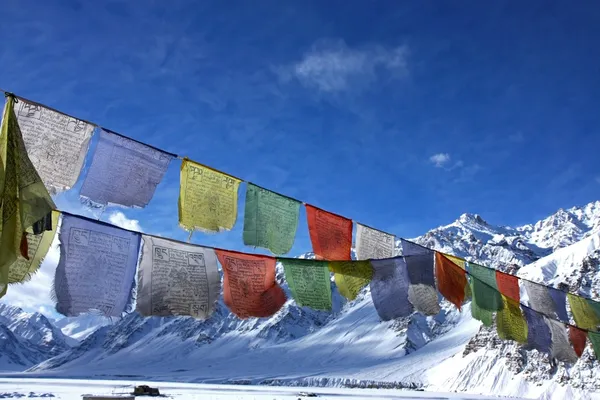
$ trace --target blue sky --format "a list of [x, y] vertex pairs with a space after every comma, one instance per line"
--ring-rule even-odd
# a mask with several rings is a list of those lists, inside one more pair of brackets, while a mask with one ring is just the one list
[[[143, 141], [400, 236], [413, 237], [458, 218], [464, 212], [478, 213], [492, 223], [511, 225], [533, 222], [559, 209], [600, 199], [600, 51], [600, 5], [591, 1], [572, 6], [567, 2], [495, 2], [373, 1], [229, 1], [58, 1], [3, 0], [0, 27], [0, 87]], [[143, 210], [120, 210], [144, 231], [182, 239], [187, 236], [177, 225], [179, 163], [174, 161], [150, 206]], [[242, 208], [234, 231], [217, 235], [194, 234], [194, 242], [244, 250], [241, 236]], [[80, 212], [77, 188], [57, 200], [63, 209]], [[307, 251], [309, 242], [303, 213], [294, 253]], [[119, 218], [114, 209], [104, 213], [104, 219]]]

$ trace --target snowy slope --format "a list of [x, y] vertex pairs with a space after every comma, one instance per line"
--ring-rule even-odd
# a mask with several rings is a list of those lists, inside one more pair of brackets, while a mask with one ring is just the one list
[[[419, 314], [389, 322], [379, 322], [367, 287], [355, 302], [345, 303], [334, 287], [334, 309], [331, 314], [297, 307], [291, 299], [278, 314], [269, 319], [238, 320], [220, 303], [216, 312], [207, 322], [185, 318], [143, 318], [133, 313], [115, 324], [102, 327], [83, 340], [80, 345], [34, 367], [29, 374], [40, 375], [139, 378], [202, 382], [238, 382], [329, 386], [392, 383], [398, 386], [414, 386], [437, 390], [452, 390], [538, 397], [544, 393], [560, 395], [574, 387], [597, 391], [600, 379], [589, 373], [599, 365], [592, 360], [588, 349], [579, 363], [568, 369], [561, 365], [551, 370], [545, 355], [523, 351], [509, 342], [500, 341], [493, 331], [470, 319], [469, 304], [460, 313], [445, 302], [439, 316], [426, 318]], [[464, 214], [452, 224], [435, 229], [416, 239], [419, 243], [478, 262], [557, 284], [564, 276], [568, 285], [592, 293], [598, 290], [598, 271], [586, 257], [580, 258], [580, 246], [593, 256], [600, 220], [600, 201], [583, 207], [563, 210], [537, 223], [515, 228], [493, 226], [477, 215]], [[559, 253], [560, 274], [553, 272], [549, 255], [555, 250], [580, 241], [584, 241]], [[278, 279], [287, 291], [282, 271], [278, 268]]]
[[53, 321], [54, 325], [60, 329], [65, 335], [79, 342], [86, 338], [100, 327], [112, 324], [114, 322], [109, 318], [101, 315], [89, 314], [85, 314], [77, 317], [66, 317]]

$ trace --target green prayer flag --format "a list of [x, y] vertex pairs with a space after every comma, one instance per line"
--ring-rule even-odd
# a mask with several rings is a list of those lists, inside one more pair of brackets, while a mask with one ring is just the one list
[[366, 260], [367, 261], [333, 261], [329, 262], [329, 268], [334, 274], [334, 278], [340, 294], [349, 300], [354, 300], [360, 292], [362, 288], [368, 284], [372, 280], [373, 270], [370, 261]]
[[332, 297], [330, 281], [330, 274], [327, 262], [314, 260], [302, 259], [280, 259], [284, 269], [286, 279], [291, 292], [294, 299], [299, 306], [305, 306], [320, 310], [331, 310], [332, 306]]
[[528, 328], [527, 323], [521, 311], [519, 303], [502, 295], [502, 300], [504, 304], [503, 308], [496, 314], [497, 331], [500, 338], [506, 340], [513, 340], [519, 343], [527, 343]]
[[588, 333], [588, 337], [591, 343], [597, 360], [600, 360], [600, 333], [589, 331]]
[[246, 194], [244, 218], [243, 240], [245, 245], [260, 247], [269, 249], [273, 254], [280, 255], [288, 253], [293, 245], [298, 224], [300, 205], [301, 203], [295, 200], [248, 183]]
[[20, 246], [24, 231], [43, 218], [56, 208], [48, 192], [28, 156], [14, 110], [15, 97], [8, 96], [4, 109], [0, 134], [0, 276], [0, 298], [6, 293], [10, 266], [16, 261], [20, 251]]
[[493, 313], [478, 306], [477, 299], [475, 293], [474, 287], [475, 283], [474, 284], [475, 278], [471, 277], [470, 285], [469, 286], [471, 290], [472, 295], [471, 308], [471, 314], [473, 318], [482, 322], [486, 326], [492, 326], [493, 322]]
[[479, 308], [492, 312], [502, 310], [503, 304], [501, 294], [498, 290], [496, 279], [496, 270], [494, 269], [484, 267], [473, 263], [469, 263], [469, 273], [471, 277], [473, 301], [476, 302]]
[[577, 326], [582, 329], [591, 330], [595, 330], [600, 324], [600, 315], [597, 315], [594, 309], [586, 299], [582, 297], [568, 293], [567, 295], [573, 316]]

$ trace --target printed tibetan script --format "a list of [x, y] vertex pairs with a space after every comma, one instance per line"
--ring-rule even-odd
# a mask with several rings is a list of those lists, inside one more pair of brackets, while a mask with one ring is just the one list
[[329, 260], [351, 260], [352, 231], [352, 220], [333, 214], [306, 204], [307, 219], [313, 251], [317, 258]]
[[208, 318], [213, 312], [220, 290], [220, 276], [218, 271], [216, 254], [213, 249], [143, 235], [142, 257], [139, 268], [137, 311], [144, 316], [190, 316], [202, 319]]
[[359, 260], [392, 258], [394, 256], [395, 242], [395, 238], [394, 236], [365, 226], [357, 223], [356, 240], [356, 255]]
[[182, 227], [187, 230], [193, 230], [197, 229], [207, 232], [218, 232], [222, 230], [230, 230], [234, 226], [237, 215], [238, 189], [241, 181], [223, 173], [208, 168], [189, 160], [184, 160], [181, 166], [179, 208], [179, 220]]
[[14, 108], [29, 157], [49, 191], [55, 193], [69, 189], [75, 185], [82, 168], [94, 128], [94, 126], [85, 122], [32, 103], [20, 99]]
[[332, 296], [330, 278], [330, 273], [326, 262], [306, 259], [282, 259], [281, 262], [284, 268], [286, 280], [291, 291], [294, 299], [299, 306], [306, 306], [318, 310], [331, 310], [332, 306]]
[[128, 207], [145, 207], [151, 200], [157, 187], [162, 180], [165, 173], [173, 156], [169, 154], [105, 130], [100, 130], [99, 139], [90, 168], [86, 175], [81, 191], [81, 196], [101, 205], [116, 204]]
[[61, 253], [55, 276], [54, 291], [57, 302], [56, 311], [67, 316], [75, 316], [91, 310], [97, 310], [107, 316], [121, 316], [129, 304], [138, 258], [140, 235], [101, 223], [64, 214], [59, 236]]

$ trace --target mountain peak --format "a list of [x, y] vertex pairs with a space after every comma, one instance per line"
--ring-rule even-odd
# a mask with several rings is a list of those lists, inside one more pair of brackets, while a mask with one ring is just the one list
[[464, 224], [469, 224], [488, 225], [487, 221], [486, 221], [478, 214], [464, 213], [459, 217], [458, 221]]

